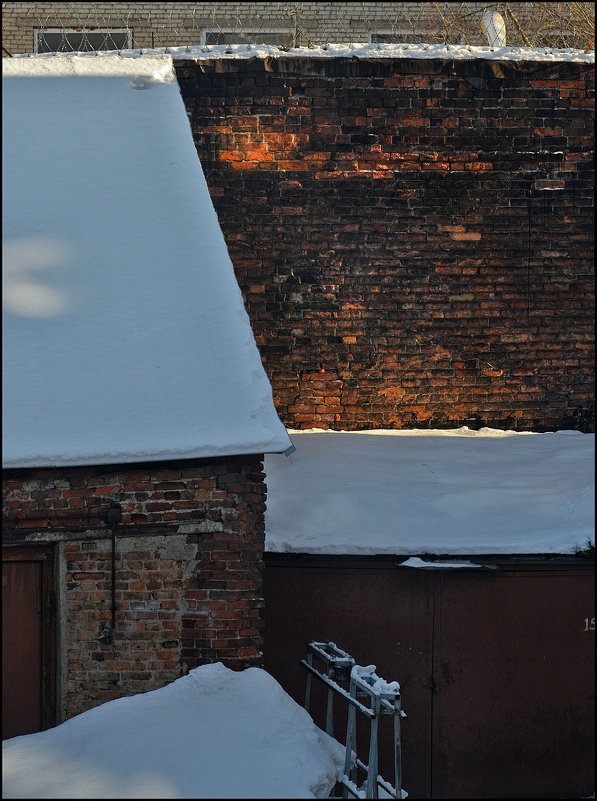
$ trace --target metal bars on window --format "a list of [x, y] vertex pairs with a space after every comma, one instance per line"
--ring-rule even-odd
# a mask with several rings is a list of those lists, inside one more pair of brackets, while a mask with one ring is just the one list
[[34, 28], [34, 53], [61, 53], [122, 50], [132, 47], [132, 31], [125, 29], [83, 29], [49, 28]]

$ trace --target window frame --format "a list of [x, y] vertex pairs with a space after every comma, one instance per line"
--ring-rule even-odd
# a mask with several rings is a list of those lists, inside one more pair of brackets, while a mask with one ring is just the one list
[[[434, 32], [426, 31], [408, 31], [404, 29], [393, 30], [383, 29], [368, 29], [368, 38], [369, 44], [443, 44], [444, 40], [439, 31]], [[385, 41], [374, 41], [374, 36], [393, 37], [397, 40], [393, 42]], [[438, 41], [428, 41], [434, 39]], [[403, 39], [398, 38], [403, 36]]]
[[[65, 28], [48, 28], [34, 28], [34, 48], [33, 52], [37, 54], [60, 52], [98, 52], [98, 48], [92, 48], [86, 51], [75, 50], [69, 51], [39, 50], [39, 45], [45, 34], [55, 34], [68, 35], [77, 34], [83, 36], [89, 34], [103, 35], [104, 41], [113, 34], [125, 34], [127, 41], [125, 46], [112, 48], [115, 50], [132, 49], [133, 43], [133, 34], [131, 29], [123, 28], [83, 28], [79, 27]], [[100, 52], [105, 52], [105, 48], [100, 48]]]
[[265, 35], [279, 34], [287, 37], [288, 41], [294, 46], [294, 31], [290, 28], [245, 29], [237, 28], [220, 28], [206, 27], [200, 29], [200, 46], [220, 46], [223, 44], [229, 45], [264, 44], [272, 44], [272, 46], [288, 46], [283, 42], [273, 43], [265, 43], [258, 40], [247, 42], [239, 42], [229, 41], [216, 44], [207, 42], [207, 38], [209, 34], [233, 34], [246, 36], [248, 34], [267, 34]]

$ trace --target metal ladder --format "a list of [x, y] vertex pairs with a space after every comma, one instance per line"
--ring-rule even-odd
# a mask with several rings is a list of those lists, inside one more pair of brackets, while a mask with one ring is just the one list
[[[307, 671], [305, 701], [305, 709], [309, 711], [311, 696], [311, 678], [315, 677], [327, 687], [326, 733], [334, 737], [333, 711], [334, 707], [334, 695], [338, 695], [349, 703], [346, 739], [346, 749], [344, 773], [337, 781], [342, 787], [342, 797], [377, 799], [381, 787], [385, 796], [396, 799], [406, 798], [408, 794], [402, 788], [401, 731], [401, 719], [407, 717], [401, 708], [400, 688], [398, 682], [389, 683], [375, 675], [375, 665], [364, 667], [356, 665], [355, 660], [332, 642], [321, 642], [313, 641], [308, 644], [307, 660], [301, 660], [301, 664]], [[378, 729], [379, 717], [383, 714], [393, 716], [394, 787], [378, 774]], [[356, 714], [357, 710], [371, 722], [368, 765], [362, 762], [356, 754]], [[358, 787], [357, 778], [359, 770], [367, 776], [364, 791]], [[324, 665], [322, 670], [314, 665], [314, 660]], [[348, 683], [348, 690], [342, 687], [338, 682]], [[363, 704], [358, 698], [367, 699]]]

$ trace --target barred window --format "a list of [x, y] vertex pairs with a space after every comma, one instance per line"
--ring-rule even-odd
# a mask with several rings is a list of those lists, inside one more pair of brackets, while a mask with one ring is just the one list
[[34, 29], [34, 53], [64, 52], [82, 52], [104, 50], [116, 50], [132, 48], [132, 31], [125, 29], [107, 29], [45, 28], [43, 29]]
[[415, 44], [419, 43], [432, 44], [444, 44], [444, 37], [437, 32], [433, 31], [394, 30], [390, 31], [375, 30], [369, 30], [369, 43], [376, 43], [399, 44]]
[[263, 29], [256, 30], [246, 29], [242, 30], [238, 29], [203, 29], [201, 32], [201, 45], [237, 44], [268, 44], [289, 47], [293, 46], [293, 32], [289, 29]]

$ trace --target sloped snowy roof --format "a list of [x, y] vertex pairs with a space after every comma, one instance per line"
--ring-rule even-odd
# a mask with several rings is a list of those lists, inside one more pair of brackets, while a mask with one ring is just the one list
[[477, 432], [465, 427], [448, 431], [426, 430], [343, 432], [304, 431], [291, 433], [296, 450], [289, 458], [271, 455], [265, 461], [268, 489], [266, 521], [266, 550], [272, 552], [362, 555], [570, 554], [594, 545], [594, 435], [567, 430], [554, 433], [521, 433], [484, 428]]
[[3, 59], [3, 463], [5, 467], [95, 464], [282, 451], [291, 444], [279, 419], [194, 144], [170, 55], [126, 59], [113, 54], [102, 58], [68, 57]]

